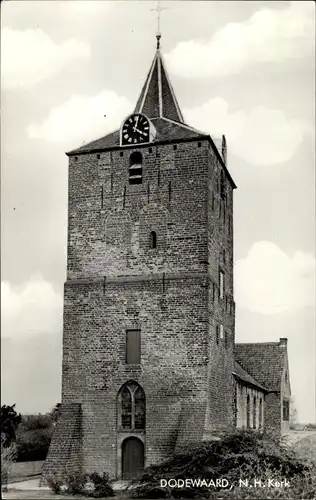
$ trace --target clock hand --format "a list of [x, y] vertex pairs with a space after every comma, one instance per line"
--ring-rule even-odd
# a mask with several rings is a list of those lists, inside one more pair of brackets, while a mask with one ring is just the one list
[[135, 131], [133, 132], [137, 132], [141, 134], [142, 135], [148, 135], [146, 133], [140, 130], [135, 127], [133, 130]]
[[139, 115], [137, 115], [136, 122], [133, 128], [134, 133], [137, 129], [139, 119]]

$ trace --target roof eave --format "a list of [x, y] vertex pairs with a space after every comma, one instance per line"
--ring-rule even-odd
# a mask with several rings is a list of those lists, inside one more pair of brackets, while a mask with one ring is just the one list
[[[158, 145], [196, 141], [201, 139], [208, 140], [211, 145], [214, 152], [217, 158], [220, 162], [226, 173], [232, 185], [233, 189], [236, 189], [237, 187], [230, 174], [214, 142], [209, 134], [202, 134], [194, 137], [182, 138], [168, 139], [145, 144], [141, 144], [137, 145], [137, 149], [138, 148], [150, 147]], [[108, 151], [114, 151], [122, 148], [126, 149], [130, 149], [135, 148], [135, 144], [128, 146], [123, 146], [119, 145], [102, 148], [98, 148], [87, 151], [73, 150], [65, 153], [67, 157], [80, 155], [85, 154], [91, 154], [103, 152]]]
[[257, 389], [259, 389], [264, 392], [267, 393], [272, 392], [270, 391], [259, 383], [256, 382], [256, 383], [251, 382], [242, 377], [235, 372], [233, 371], [232, 373], [235, 378], [237, 378], [243, 382], [243, 383], [256, 388]]

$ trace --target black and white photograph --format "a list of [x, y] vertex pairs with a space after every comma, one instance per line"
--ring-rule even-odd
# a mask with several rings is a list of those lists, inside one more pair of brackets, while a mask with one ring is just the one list
[[316, 499], [315, 138], [315, 2], [311, 1], [206, 1], [4, 0], [1, 4], [1, 499], [105, 499], [203, 499], [215, 500]]

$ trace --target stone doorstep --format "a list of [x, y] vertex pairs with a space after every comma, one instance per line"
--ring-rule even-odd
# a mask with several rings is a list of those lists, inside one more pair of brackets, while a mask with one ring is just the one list
[[132, 481], [124, 480], [118, 480], [113, 483], [113, 490], [115, 491], [119, 491], [124, 490], [129, 486], [130, 486]]

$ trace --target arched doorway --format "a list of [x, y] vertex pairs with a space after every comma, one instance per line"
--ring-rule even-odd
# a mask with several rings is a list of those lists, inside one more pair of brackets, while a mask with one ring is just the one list
[[122, 446], [122, 478], [126, 480], [134, 479], [142, 473], [144, 468], [144, 447], [143, 442], [139, 439], [135, 437], [129, 437], [123, 441]]

